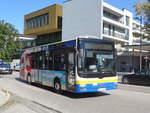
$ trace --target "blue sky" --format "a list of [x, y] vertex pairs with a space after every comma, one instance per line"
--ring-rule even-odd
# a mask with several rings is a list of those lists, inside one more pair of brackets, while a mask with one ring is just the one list
[[[61, 4], [63, 0], [1, 0], [0, 15], [0, 19], [10, 23], [14, 25], [15, 25], [15, 26], [19, 31], [19, 33], [23, 34], [24, 22], [24, 15], [37, 10], [43, 8], [52, 4], [57, 3]], [[137, 0], [103, 0], [106, 2], [112, 5], [121, 9], [124, 8], [128, 9], [133, 12], [134, 12], [133, 6], [134, 4]]]

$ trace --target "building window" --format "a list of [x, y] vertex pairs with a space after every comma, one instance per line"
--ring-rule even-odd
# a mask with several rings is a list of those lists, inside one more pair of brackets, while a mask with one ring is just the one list
[[129, 30], [127, 28], [125, 31], [125, 39], [128, 40], [129, 38]]
[[51, 33], [37, 36], [36, 43], [37, 46], [50, 43], [57, 42], [62, 40], [62, 32], [53, 32], [55, 33]]
[[115, 26], [113, 26], [113, 36], [115, 36]]
[[119, 20], [119, 17], [109, 12], [104, 10], [103, 12], [104, 16], [110, 19], [117, 21]]
[[130, 17], [126, 16], [126, 25], [129, 26], [129, 18]]
[[31, 29], [40, 27], [45, 26], [49, 24], [49, 20], [48, 22], [49, 18], [49, 13], [47, 13], [45, 14], [31, 18], [26, 20], [26, 29]]
[[111, 25], [109, 25], [109, 35], [111, 35]]
[[62, 18], [63, 17], [59, 16], [58, 17], [57, 23], [58, 22], [57, 24], [59, 29], [63, 28], [62, 27]]

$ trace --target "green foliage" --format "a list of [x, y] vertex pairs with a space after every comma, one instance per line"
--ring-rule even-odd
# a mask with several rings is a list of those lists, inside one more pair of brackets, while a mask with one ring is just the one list
[[134, 6], [136, 10], [136, 14], [139, 16], [143, 16], [145, 18], [143, 18], [145, 25], [146, 32], [150, 35], [150, 0], [138, 0], [138, 1]]
[[20, 46], [18, 41], [16, 39], [18, 36], [18, 30], [16, 29], [15, 28], [12, 24], [8, 23], [4, 22], [6, 21], [0, 20], [0, 59], [7, 60], [11, 59], [11, 57], [17, 50]]

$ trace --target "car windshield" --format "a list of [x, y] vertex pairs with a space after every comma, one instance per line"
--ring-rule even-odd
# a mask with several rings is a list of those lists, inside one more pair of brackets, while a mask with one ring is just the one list
[[10, 68], [11, 67], [10, 64], [0, 64], [0, 67], [3, 68]]
[[140, 71], [139, 71], [135, 74], [137, 75], [141, 75], [150, 76], [150, 70], [142, 70]]
[[79, 64], [79, 73], [93, 73], [108, 72], [114, 72], [114, 56], [112, 52], [105, 52], [94, 50], [85, 50], [85, 57], [80, 59]]

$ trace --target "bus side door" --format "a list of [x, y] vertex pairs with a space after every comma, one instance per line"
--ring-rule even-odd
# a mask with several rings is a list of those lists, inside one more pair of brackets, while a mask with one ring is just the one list
[[69, 52], [67, 56], [68, 56], [67, 60], [68, 58], [68, 65], [67, 68], [68, 66], [67, 71], [67, 89], [73, 91], [75, 90], [75, 52]]
[[38, 75], [37, 73], [38, 77], [38, 82], [41, 83], [42, 83], [42, 72], [44, 68], [44, 64], [45, 66], [43, 59], [44, 59], [43, 52], [39, 52], [38, 55], [38, 70], [37, 71]]
[[39, 51], [37, 54], [36, 52], [36, 59], [35, 57], [36, 61], [36, 65], [35, 63], [36, 67], [35, 65], [36, 69], [34, 70], [35, 80], [36, 82], [40, 83], [41, 81], [41, 77], [39, 72], [41, 71], [42, 63], [42, 55]]

